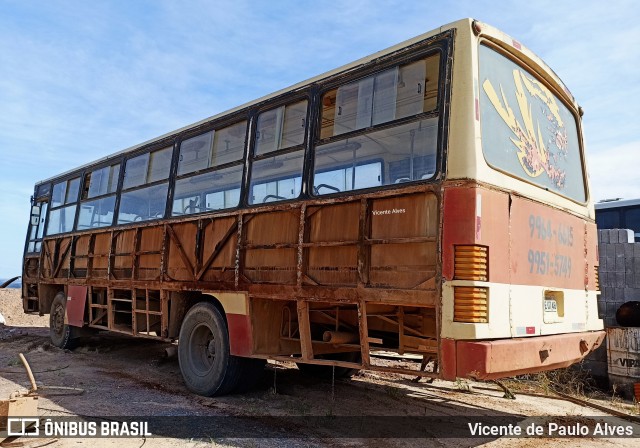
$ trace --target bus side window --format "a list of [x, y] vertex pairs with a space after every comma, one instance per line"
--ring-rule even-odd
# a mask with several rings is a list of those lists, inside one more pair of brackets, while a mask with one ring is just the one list
[[[410, 181], [430, 179], [435, 175], [437, 147], [438, 118], [429, 118], [349, 138], [316, 146], [315, 156], [314, 194], [329, 194], [337, 191], [330, 191], [322, 184], [331, 185], [343, 191], [400, 183]], [[350, 182], [347, 178], [337, 186], [327, 182], [327, 173], [345, 171], [347, 166], [355, 169], [355, 177]], [[359, 176], [358, 171], [372, 159], [379, 160], [380, 169], [375, 175]]]
[[125, 164], [123, 187], [118, 214], [118, 224], [124, 224], [155, 219], [164, 218], [168, 191], [168, 181], [173, 151], [173, 147], [168, 147], [128, 159]]
[[115, 208], [115, 202], [120, 170], [120, 165], [116, 164], [95, 170], [86, 174], [82, 194], [82, 200], [76, 228], [78, 230], [111, 226], [113, 223]]
[[54, 184], [51, 202], [51, 208], [46, 229], [46, 234], [51, 235], [73, 231], [79, 191], [80, 189], [80, 176], [72, 179]]
[[247, 121], [244, 120], [235, 124], [201, 134], [183, 141], [180, 145], [178, 168], [178, 177], [176, 181], [171, 214], [175, 216], [186, 215], [236, 207], [240, 204], [240, 190], [242, 182], [244, 165], [243, 160], [246, 139]]
[[301, 175], [304, 158], [302, 150], [296, 152], [267, 158], [253, 163], [250, 186], [250, 193], [249, 202], [252, 204], [258, 204], [296, 198], [301, 193]]
[[48, 204], [46, 200], [37, 203], [36, 205], [32, 207], [32, 217], [30, 225], [31, 227], [27, 252], [40, 252], [46, 223]]
[[355, 172], [352, 167], [347, 167], [329, 171], [317, 173], [315, 177], [314, 188], [314, 194], [329, 194], [337, 192], [374, 187], [382, 185], [381, 181], [382, 175], [380, 162], [375, 162], [356, 166]]
[[254, 154], [250, 177], [248, 203], [253, 204], [259, 204], [297, 198], [302, 190], [302, 171], [304, 159], [304, 152], [303, 145], [305, 137], [308, 103], [306, 99], [260, 113], [258, 117], [254, 148]]
[[391, 68], [378, 73], [344, 85], [324, 93], [322, 101], [322, 117], [320, 135], [322, 140], [358, 130], [431, 111], [437, 109], [437, 101], [440, 55], [436, 54], [405, 65]]

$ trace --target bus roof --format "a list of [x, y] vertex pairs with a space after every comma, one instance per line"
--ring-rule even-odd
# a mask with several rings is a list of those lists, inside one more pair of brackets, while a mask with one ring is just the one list
[[[345, 65], [313, 77], [241, 105], [166, 133], [154, 138], [116, 152], [56, 175], [37, 182], [35, 186], [63, 177], [91, 166], [102, 163], [114, 158], [137, 150], [146, 146], [154, 144], [183, 132], [270, 100], [286, 93], [304, 89], [310, 85], [336, 75], [345, 73], [356, 69], [370, 62], [427, 39], [448, 30], [464, 27], [470, 28], [475, 20], [471, 18], [465, 18], [445, 25], [372, 54]], [[552, 69], [532, 52], [513, 38], [493, 27], [484, 23], [478, 22], [482, 30], [483, 35], [497, 39], [516, 49], [542, 67], [553, 80], [561, 86], [571, 101], [575, 106], [575, 100], [559, 78]]]

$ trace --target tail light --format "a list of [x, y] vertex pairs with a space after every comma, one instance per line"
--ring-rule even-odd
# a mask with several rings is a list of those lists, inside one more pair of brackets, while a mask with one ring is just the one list
[[488, 288], [478, 287], [454, 286], [454, 322], [480, 323], [484, 323], [488, 322]]
[[[488, 288], [475, 286], [454, 286], [454, 321], [458, 322], [477, 323], [484, 323], [488, 322]], [[488, 272], [488, 248], [485, 246], [473, 245], [457, 245], [454, 249], [454, 280], [488, 281], [489, 277]]]
[[488, 248], [484, 246], [472, 245], [459, 245], [454, 247], [454, 279], [459, 280], [488, 281]]

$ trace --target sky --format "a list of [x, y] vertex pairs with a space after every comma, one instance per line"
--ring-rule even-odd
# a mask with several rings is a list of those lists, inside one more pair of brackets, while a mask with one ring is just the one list
[[635, 1], [485, 1], [481, 0], [361, 1], [204, 1], [70, 1], [0, 0], [0, 278], [19, 275], [30, 209], [29, 202], [34, 183], [273, 92], [461, 18], [472, 17], [492, 25], [511, 35], [544, 59], [564, 81], [584, 109], [583, 127], [593, 199], [640, 197], [640, 8]]

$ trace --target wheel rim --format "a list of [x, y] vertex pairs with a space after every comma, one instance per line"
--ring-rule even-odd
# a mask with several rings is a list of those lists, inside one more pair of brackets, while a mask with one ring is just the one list
[[56, 335], [61, 336], [64, 330], [64, 308], [61, 304], [57, 304], [54, 309], [51, 320], [51, 328]]
[[189, 363], [193, 371], [200, 376], [204, 376], [213, 369], [215, 361], [216, 351], [215, 344], [216, 340], [211, 328], [206, 323], [201, 323], [193, 329], [189, 339]]

